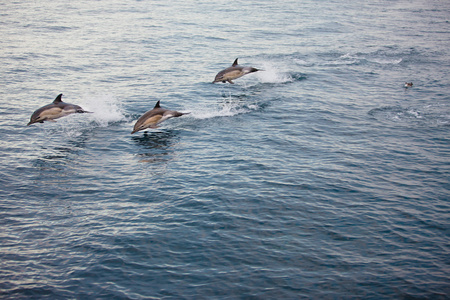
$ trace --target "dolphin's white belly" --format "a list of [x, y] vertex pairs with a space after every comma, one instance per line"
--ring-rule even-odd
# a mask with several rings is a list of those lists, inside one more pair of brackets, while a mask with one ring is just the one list
[[76, 111], [74, 108], [62, 109], [58, 107], [53, 107], [55, 108], [48, 109], [43, 111], [40, 115], [40, 119], [44, 120], [46, 119], [48, 120], [52, 120], [63, 117], [76, 112]]
[[161, 122], [162, 116], [160, 115], [155, 115], [147, 119], [143, 122], [143, 126], [144, 125], [147, 127], [153, 126]]
[[238, 70], [235, 70], [228, 72], [224, 74], [223, 79], [224, 80], [232, 80], [240, 77], [244, 75], [242, 71]]

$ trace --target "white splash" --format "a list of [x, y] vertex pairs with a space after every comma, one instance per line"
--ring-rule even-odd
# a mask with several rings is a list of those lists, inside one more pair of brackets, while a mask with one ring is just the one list
[[56, 120], [57, 122], [51, 124], [47, 124], [47, 126], [42, 126], [46, 131], [48, 136], [55, 131], [61, 132], [69, 137], [74, 138], [81, 136], [85, 133], [86, 130], [91, 130], [97, 127], [106, 127], [111, 123], [126, 120], [121, 104], [114, 96], [106, 94], [101, 94], [99, 95], [88, 95], [77, 100], [69, 101], [67, 102], [81, 106], [85, 110], [91, 112], [82, 114], [75, 113]]
[[257, 109], [257, 105], [253, 105], [244, 107], [241, 101], [235, 100], [229, 100], [224, 102], [218, 103], [218, 105], [214, 107], [193, 108], [190, 114], [190, 116], [196, 119], [207, 119], [217, 117], [228, 117], [246, 113]]
[[101, 127], [106, 127], [109, 123], [121, 121], [126, 120], [120, 101], [116, 100], [118, 99], [112, 95], [105, 94], [101, 95], [93, 95], [85, 96], [82, 101], [80, 105], [86, 110], [92, 112], [92, 114], [88, 114], [89, 118], [97, 123]]
[[418, 111], [412, 108], [411, 108], [406, 111], [406, 112], [408, 115], [418, 119], [422, 118], [422, 116], [420, 112], [421, 111]]
[[260, 82], [265, 83], [281, 83], [292, 82], [293, 80], [292, 76], [284, 70], [288, 69], [287, 68], [282, 68], [284, 67], [271, 62], [266, 61], [259, 64], [260, 66], [261, 71], [255, 73], [256, 77], [258, 78]]

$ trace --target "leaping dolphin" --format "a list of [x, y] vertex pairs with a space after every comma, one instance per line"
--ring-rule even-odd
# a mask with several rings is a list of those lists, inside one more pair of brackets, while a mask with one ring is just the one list
[[152, 110], [148, 111], [139, 118], [135, 124], [133, 130], [130, 134], [149, 128], [157, 128], [158, 124], [170, 118], [175, 117], [179, 117], [189, 113], [183, 113], [176, 111], [165, 109], [160, 107], [160, 101], [158, 101], [155, 106]]
[[49, 121], [56, 122], [55, 119], [63, 117], [73, 113], [90, 113], [90, 112], [83, 110], [80, 106], [63, 102], [61, 98], [64, 94], [59, 94], [52, 103], [44, 106], [35, 111], [31, 116], [30, 121], [27, 125], [28, 126], [34, 123], [42, 123], [45, 121]]
[[225, 69], [219, 72], [216, 76], [213, 82], [213, 83], [220, 82], [226, 83], [228, 81], [229, 83], [234, 84], [233, 80], [241, 77], [247, 74], [258, 71], [260, 70], [252, 67], [245, 67], [238, 65], [238, 58], [236, 58], [236, 59], [232, 65], [232, 66]]

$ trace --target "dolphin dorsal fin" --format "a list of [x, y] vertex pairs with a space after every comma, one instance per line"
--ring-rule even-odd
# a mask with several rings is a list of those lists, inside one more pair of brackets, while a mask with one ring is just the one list
[[232, 65], [233, 67], [237, 65], [238, 65], [238, 58], [236, 58], [236, 59]]
[[154, 109], [159, 108], [160, 108], [160, 101], [157, 101], [156, 105], [155, 105]]
[[59, 94], [55, 99], [53, 102], [54, 103], [58, 103], [62, 102], [61, 98], [63, 94]]

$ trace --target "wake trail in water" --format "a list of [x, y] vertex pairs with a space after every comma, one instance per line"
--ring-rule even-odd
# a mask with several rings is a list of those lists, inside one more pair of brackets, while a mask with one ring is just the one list
[[240, 101], [234, 100], [230, 100], [219, 104], [214, 107], [193, 107], [191, 111], [190, 116], [196, 119], [208, 119], [218, 117], [229, 117], [250, 112], [257, 109], [257, 105], [246, 105]]
[[90, 95], [83, 98], [83, 102], [81, 106], [86, 110], [92, 112], [92, 114], [89, 114], [89, 119], [95, 122], [98, 126], [103, 127], [107, 127], [111, 123], [127, 120], [126, 119], [122, 106], [122, 103], [118, 99], [112, 95], [104, 94], [106, 95]]
[[292, 82], [295, 80], [290, 73], [286, 71], [288, 67], [284, 67], [277, 63], [269, 61], [265, 61], [260, 63], [260, 71], [255, 73], [256, 76], [261, 83], [272, 83], [276, 84]]

